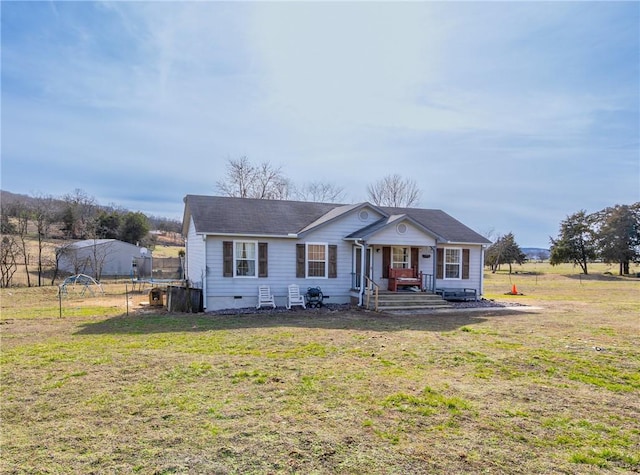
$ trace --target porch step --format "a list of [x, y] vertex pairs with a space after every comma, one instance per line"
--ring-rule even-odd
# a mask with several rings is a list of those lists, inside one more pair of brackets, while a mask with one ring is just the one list
[[378, 311], [407, 310], [450, 308], [453, 307], [439, 295], [426, 292], [381, 292], [378, 297]]

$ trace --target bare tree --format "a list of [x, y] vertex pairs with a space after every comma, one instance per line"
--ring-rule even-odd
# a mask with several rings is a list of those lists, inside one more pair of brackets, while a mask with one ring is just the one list
[[98, 207], [96, 200], [81, 189], [75, 189], [72, 193], [68, 194], [63, 197], [64, 205], [61, 218], [64, 225], [64, 229], [69, 237], [83, 239], [87, 237], [89, 232], [89, 226], [94, 220]]
[[239, 159], [228, 159], [227, 166], [227, 171], [225, 179], [217, 182], [216, 185], [219, 191], [228, 196], [244, 198], [248, 198], [250, 194], [250, 185], [256, 170], [245, 155]]
[[37, 259], [38, 263], [38, 286], [42, 286], [43, 262], [43, 250], [45, 246], [45, 241], [49, 236], [49, 232], [54, 219], [54, 207], [53, 203], [54, 199], [50, 196], [42, 196], [35, 199], [32, 208], [32, 218], [36, 227], [38, 243], [38, 255]]
[[393, 175], [388, 175], [375, 183], [367, 186], [367, 191], [369, 199], [375, 204], [379, 206], [400, 207], [411, 207], [417, 204], [420, 198], [421, 193], [414, 180], [403, 178], [397, 174]]
[[245, 198], [270, 199], [289, 199], [291, 186], [289, 180], [283, 175], [281, 167], [276, 167], [267, 161], [257, 165], [252, 164], [246, 156], [237, 159], [229, 159], [227, 163], [227, 172], [224, 180], [220, 180], [216, 182], [216, 186], [219, 192], [227, 196]]
[[61, 262], [64, 262], [63, 269], [71, 269], [72, 274], [88, 273], [90, 268], [90, 258], [77, 250], [77, 245], [70, 243], [62, 246], [56, 250], [56, 259], [58, 263], [57, 268], [60, 266]]
[[60, 269], [60, 260], [64, 257], [66, 249], [65, 247], [57, 247], [54, 252], [53, 273], [51, 281], [51, 285], [53, 286], [58, 276]]
[[268, 162], [264, 162], [254, 168], [254, 174], [251, 187], [253, 198], [266, 199], [286, 199], [281, 196], [288, 195], [288, 181], [283, 175], [280, 167], [275, 167]]
[[0, 241], [0, 287], [7, 288], [11, 286], [13, 277], [18, 267], [18, 259], [20, 255], [20, 247], [14, 236], [3, 235]]
[[345, 201], [345, 195], [344, 188], [331, 183], [321, 182], [311, 182], [304, 185], [295, 192], [296, 198], [302, 201], [308, 201], [322, 203], [337, 203]]
[[20, 249], [20, 253], [26, 276], [27, 286], [31, 287], [29, 264], [30, 256], [27, 244], [28, 232], [31, 211], [26, 202], [20, 202], [17, 206], [17, 223], [16, 228]]
[[108, 257], [113, 251], [111, 243], [104, 243], [98, 246], [98, 241], [94, 239], [94, 244], [92, 245], [90, 257], [88, 257], [88, 264], [92, 271], [93, 276], [98, 282], [101, 278], [105, 263]]

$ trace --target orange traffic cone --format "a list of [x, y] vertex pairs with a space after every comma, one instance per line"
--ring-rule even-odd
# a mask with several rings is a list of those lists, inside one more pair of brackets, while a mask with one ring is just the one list
[[515, 284], [513, 284], [511, 294], [514, 295], [518, 295], [517, 289]]

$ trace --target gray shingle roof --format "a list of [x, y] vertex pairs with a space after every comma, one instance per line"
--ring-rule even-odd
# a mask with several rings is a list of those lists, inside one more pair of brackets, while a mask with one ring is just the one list
[[[197, 232], [208, 234], [235, 234], [239, 235], [282, 236], [299, 233], [324, 224], [348, 211], [359, 208], [360, 204], [352, 205], [276, 200], [268, 200], [197, 195], [186, 195], [185, 200], [184, 226], [188, 223], [188, 218], [192, 217]], [[441, 240], [462, 243], [487, 243], [491, 242], [441, 210], [410, 208], [385, 208], [378, 208], [389, 216], [350, 235], [352, 238], [371, 234], [390, 223], [389, 217], [396, 215], [405, 215]]]
[[286, 235], [290, 233], [297, 233], [311, 223], [317, 220], [335, 208], [340, 205], [332, 204], [277, 200], [271, 200], [225, 197], [194, 195], [187, 195], [185, 199], [185, 219], [188, 213], [192, 216], [197, 233], [208, 233], [262, 235]]

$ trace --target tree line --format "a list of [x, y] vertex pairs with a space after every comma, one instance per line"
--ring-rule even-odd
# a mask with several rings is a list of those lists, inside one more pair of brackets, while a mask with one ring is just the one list
[[615, 205], [590, 214], [583, 210], [573, 213], [561, 222], [558, 236], [550, 239], [551, 243], [550, 264], [555, 265], [562, 263], [571, 263], [580, 267], [584, 275], [588, 274], [588, 263], [596, 261], [600, 261], [610, 264], [619, 264], [619, 275], [625, 275], [630, 273], [630, 263], [640, 263], [640, 201], [631, 205]]
[[[45, 270], [54, 269], [52, 283], [55, 279], [57, 272], [58, 249], [53, 263], [45, 251], [46, 243], [54, 237], [70, 240], [89, 239], [114, 239], [153, 248], [153, 240], [149, 233], [151, 228], [166, 231], [181, 232], [181, 222], [164, 218], [149, 217], [140, 212], [134, 212], [113, 206], [100, 206], [95, 199], [79, 188], [59, 198], [48, 196], [28, 196], [4, 194], [0, 209], [0, 287], [10, 287], [17, 268], [24, 267], [28, 286], [34, 285], [29, 270], [34, 259], [37, 272], [37, 286], [43, 285]], [[34, 256], [30, 243], [32, 237], [36, 238], [37, 245]]]
[[[550, 237], [550, 265], [558, 265], [564, 263], [571, 263], [579, 267], [584, 274], [588, 274], [589, 262], [603, 262], [609, 264], [619, 264], [619, 275], [628, 275], [630, 271], [630, 263], [640, 263], [640, 202], [629, 205], [615, 205], [590, 214], [583, 210], [570, 215], [560, 223], [560, 228], [557, 238]], [[485, 264], [494, 273], [504, 264], [508, 264], [510, 273], [513, 264], [523, 264], [527, 258], [516, 242], [513, 232], [497, 238], [485, 253]]]

